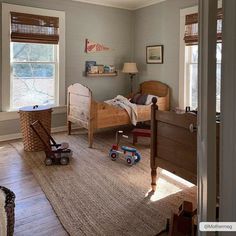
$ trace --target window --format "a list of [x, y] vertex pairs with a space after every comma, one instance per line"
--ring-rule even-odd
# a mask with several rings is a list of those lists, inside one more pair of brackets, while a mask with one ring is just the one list
[[56, 73], [57, 63], [56, 59], [57, 45], [47, 44], [21, 43], [13, 42], [11, 44], [11, 79], [12, 83], [11, 96], [11, 107], [13, 110], [23, 106], [28, 106], [37, 104], [42, 105], [56, 105], [55, 87], [55, 83], [57, 79]]
[[186, 91], [187, 105], [191, 107], [191, 109], [195, 109], [197, 108], [198, 92], [197, 87], [198, 89], [198, 47], [197, 45], [193, 45], [191, 46], [186, 46], [185, 49], [186, 54], [185, 63], [186, 83]]
[[[65, 37], [64, 33], [65, 31], [64, 13], [62, 12], [13, 5], [4, 3], [2, 9], [3, 30], [2, 34], [3, 48], [2, 52], [3, 66], [2, 79], [3, 77], [3, 88], [2, 92], [3, 96], [2, 111], [9, 111], [16, 110], [23, 106], [38, 105], [48, 105], [55, 106], [64, 105], [65, 99], [65, 70], [64, 59], [65, 53], [64, 49]], [[10, 40], [8, 36], [10, 32]]]
[[[187, 99], [186, 104], [192, 108], [190, 109], [196, 109], [198, 105], [198, 46], [196, 45], [190, 45], [192, 46], [187, 46], [185, 47], [186, 55], [185, 65], [186, 81], [186, 97]], [[216, 66], [216, 111], [220, 113], [220, 96], [221, 74], [221, 55], [222, 43], [218, 43], [217, 45], [216, 52], [217, 65]]]
[[[198, 106], [198, 43], [198, 15], [196, 7], [190, 9], [186, 9], [182, 12], [180, 24], [181, 24], [180, 32], [182, 36], [180, 39], [180, 47], [183, 52], [179, 51], [182, 56], [180, 56], [180, 85], [184, 88], [184, 92], [180, 90], [180, 103], [183, 110], [187, 106], [191, 106], [191, 109], [196, 109]], [[221, 54], [222, 42], [221, 44], [222, 36], [222, 10], [220, 7], [217, 14], [217, 42], [218, 40], [216, 51], [217, 66], [216, 75], [216, 111], [220, 113], [220, 101], [221, 67]], [[184, 94], [182, 96], [181, 92]]]

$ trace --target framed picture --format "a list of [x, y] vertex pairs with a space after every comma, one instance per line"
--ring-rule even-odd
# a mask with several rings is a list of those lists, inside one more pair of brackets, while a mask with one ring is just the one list
[[155, 45], [151, 46], [147, 46], [146, 49], [146, 60], [147, 64], [162, 64], [163, 62], [163, 45]]

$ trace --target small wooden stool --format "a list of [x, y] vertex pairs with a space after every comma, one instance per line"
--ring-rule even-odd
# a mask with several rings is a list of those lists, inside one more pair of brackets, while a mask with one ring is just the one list
[[132, 130], [133, 138], [133, 144], [134, 146], [136, 142], [137, 144], [138, 138], [139, 137], [151, 137], [151, 131], [150, 129], [146, 129], [136, 128]]

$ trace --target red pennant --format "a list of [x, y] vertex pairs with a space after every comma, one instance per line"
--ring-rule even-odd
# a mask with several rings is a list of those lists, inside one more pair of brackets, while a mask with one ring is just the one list
[[104, 51], [110, 50], [110, 48], [98, 43], [90, 41], [91, 40], [86, 39], [85, 52], [87, 53], [91, 53], [95, 52]]

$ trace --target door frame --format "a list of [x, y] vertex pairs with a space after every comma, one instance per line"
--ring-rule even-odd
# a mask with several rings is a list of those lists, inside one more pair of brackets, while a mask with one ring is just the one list
[[[198, 178], [198, 222], [216, 222], [216, 55], [216, 37], [217, 1], [213, 0], [199, 0], [199, 29], [198, 33], [199, 37], [198, 61], [199, 65], [198, 70], [198, 136], [197, 140]], [[211, 232], [200, 232], [199, 230], [198, 235], [215, 235]]]

